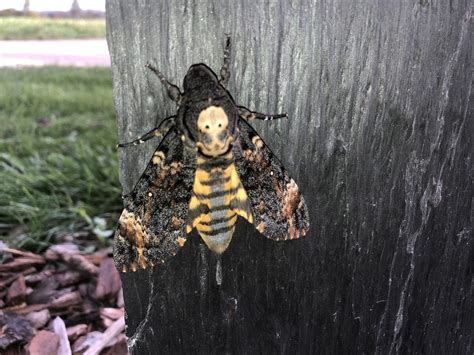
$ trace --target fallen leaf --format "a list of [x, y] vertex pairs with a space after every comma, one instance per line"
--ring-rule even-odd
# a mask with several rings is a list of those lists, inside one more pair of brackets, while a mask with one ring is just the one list
[[48, 309], [44, 309], [36, 312], [26, 313], [25, 317], [35, 329], [39, 329], [44, 327], [48, 323], [51, 318], [51, 317], [50, 313]]
[[125, 337], [119, 341], [106, 351], [104, 355], [128, 355], [128, 351], [126, 338]]
[[100, 300], [105, 299], [112, 296], [114, 299], [121, 288], [121, 282], [120, 277], [116, 268], [114, 262], [111, 258], [107, 258], [102, 261], [100, 266], [99, 273], [96, 290], [96, 298]]
[[117, 320], [105, 331], [100, 339], [96, 342], [90, 346], [84, 354], [85, 355], [95, 355], [99, 354], [104, 348], [108, 347], [111, 341], [117, 341], [117, 337], [124, 331], [125, 327], [125, 321], [123, 316]]
[[54, 333], [49, 331], [41, 330], [36, 334], [30, 342], [27, 347], [28, 353], [31, 355], [55, 355], [58, 353], [59, 343], [59, 336]]
[[21, 304], [25, 302], [26, 296], [26, 291], [27, 293], [26, 286], [24, 277], [21, 273], [16, 280], [12, 283], [8, 290], [6, 300], [8, 305], [16, 305]]
[[52, 323], [52, 327], [54, 331], [54, 333], [58, 335], [59, 337], [59, 342], [58, 355], [71, 355], [71, 349], [69, 341], [67, 334], [67, 331], [64, 322], [60, 317], [56, 317], [53, 321]]
[[9, 346], [13, 344], [18, 343], [22, 344], [28, 342], [32, 337], [34, 333], [34, 329], [26, 319], [22, 316], [17, 314], [11, 313], [6, 313], [0, 312], [0, 349], [5, 350]]
[[47, 258], [51, 260], [55, 260], [62, 259], [76, 270], [81, 271], [94, 275], [98, 273], [98, 268], [85, 257], [79, 253], [78, 247], [73, 244], [62, 244], [53, 246], [48, 249], [45, 254]]
[[101, 308], [100, 311], [101, 316], [103, 316], [113, 320], [116, 320], [124, 315], [124, 309], [122, 308], [117, 308], [107, 307], [103, 307], [105, 308]]
[[24, 257], [20, 257], [11, 262], [6, 263], [0, 265], [0, 272], [9, 272], [22, 269], [32, 265], [40, 265], [45, 263], [45, 259], [34, 258]]
[[74, 341], [75, 340], [81, 336], [87, 333], [89, 326], [86, 324], [78, 324], [67, 328], [67, 334], [70, 341]]
[[65, 308], [82, 302], [82, 298], [80, 292], [78, 291], [68, 293], [64, 294], [53, 300], [49, 303], [49, 307], [54, 309], [61, 308]]

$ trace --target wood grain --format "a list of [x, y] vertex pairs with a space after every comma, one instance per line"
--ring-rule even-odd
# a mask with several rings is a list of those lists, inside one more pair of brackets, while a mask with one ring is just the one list
[[[176, 111], [156, 77], [143, 67], [150, 59], [171, 81], [180, 85], [190, 64], [204, 62], [217, 72], [222, 64], [224, 33], [230, 33], [233, 41], [230, 91], [238, 103], [259, 111], [271, 113], [289, 112], [289, 119], [253, 125], [295, 178], [309, 206], [312, 228], [305, 239], [280, 243], [267, 240], [243, 222], [238, 224], [231, 247], [222, 256], [222, 286], [216, 284], [215, 275], [217, 262], [194, 234], [171, 262], [150, 272], [123, 275], [129, 350], [135, 354], [162, 352], [311, 353], [471, 353], [473, 320], [472, 268], [473, 124], [471, 92], [473, 58], [469, 1], [347, 1], [341, 0], [243, 1], [142, 1], [107, 0], [107, 35], [111, 55], [119, 138], [122, 143], [136, 138]], [[151, 143], [120, 151], [120, 177], [126, 193], [133, 187], [159, 142]]]

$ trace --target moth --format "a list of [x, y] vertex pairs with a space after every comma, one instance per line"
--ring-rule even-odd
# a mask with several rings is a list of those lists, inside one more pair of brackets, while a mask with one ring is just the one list
[[158, 126], [138, 139], [117, 146], [123, 148], [141, 144], [154, 137], [163, 137], [142, 175], [129, 195], [124, 196], [124, 209], [120, 217], [114, 238], [114, 258], [117, 268], [123, 272], [145, 269], [166, 261], [176, 254], [185, 243], [194, 228], [212, 253], [221, 254], [227, 249], [232, 238], [238, 216], [245, 219], [266, 237], [276, 241], [295, 239], [305, 235], [310, 227], [307, 207], [295, 181], [289, 176], [280, 162], [248, 122], [254, 120], [270, 120], [288, 117], [284, 114], [269, 115], [252, 111], [236, 104], [228, 90], [231, 43], [229, 35], [225, 42], [223, 65], [219, 77], [205, 64], [195, 64], [190, 67], [183, 81], [184, 92], [168, 81], [162, 73], [150, 64], [146, 66], [155, 73], [167, 90], [167, 94], [178, 106], [176, 115], [164, 119]]

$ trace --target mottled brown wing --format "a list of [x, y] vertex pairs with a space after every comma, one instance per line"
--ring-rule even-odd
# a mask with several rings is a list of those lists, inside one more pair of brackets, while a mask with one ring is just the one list
[[139, 268], [144, 269], [165, 261], [176, 254], [186, 241], [186, 234], [185, 229], [188, 211], [188, 207], [191, 196], [195, 169], [195, 153], [185, 146], [176, 130], [172, 129], [163, 139], [133, 190], [124, 200], [125, 207], [120, 217], [114, 240], [114, 260], [119, 271], [135, 271]]
[[254, 224], [258, 231], [268, 238], [275, 240], [282, 240], [295, 239], [305, 235], [309, 228], [309, 219], [307, 207], [295, 181], [288, 175], [281, 163], [266, 145], [253, 128], [245, 120], [240, 119], [238, 125], [238, 139], [233, 149], [238, 172], [243, 185], [248, 195], [251, 205], [254, 218]]

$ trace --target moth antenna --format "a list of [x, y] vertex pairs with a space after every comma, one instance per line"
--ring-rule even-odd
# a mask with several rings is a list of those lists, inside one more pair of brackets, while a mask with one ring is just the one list
[[177, 105], [180, 105], [182, 98], [182, 94], [178, 86], [175, 85], [169, 82], [165, 76], [155, 67], [150, 63], [149, 62], [144, 66], [149, 69], [157, 75], [161, 83], [166, 87], [168, 95], [171, 99], [177, 103]]
[[221, 67], [220, 74], [220, 79], [219, 81], [222, 86], [227, 87], [229, 81], [230, 75], [229, 67], [230, 67], [231, 45], [231, 38], [230, 34], [226, 34], [226, 38], [224, 51], [224, 55], [223, 66]]
[[272, 120], [282, 118], [287, 118], [288, 114], [287, 113], [279, 114], [268, 114], [251, 111], [243, 106], [239, 106], [238, 109], [239, 116], [247, 121], [255, 119], [262, 120]]

